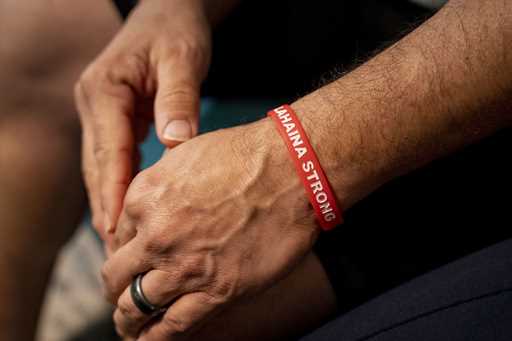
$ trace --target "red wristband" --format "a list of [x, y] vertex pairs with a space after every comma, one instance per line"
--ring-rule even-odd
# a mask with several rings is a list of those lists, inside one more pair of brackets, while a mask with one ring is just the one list
[[322, 229], [327, 231], [342, 223], [342, 216], [331, 187], [303, 128], [299, 120], [290, 106], [284, 105], [269, 112], [268, 116], [272, 118], [276, 123], [280, 134], [283, 138], [293, 160], [298, 174], [303, 183], [309, 198], [309, 200], [314, 209], [317, 219]]

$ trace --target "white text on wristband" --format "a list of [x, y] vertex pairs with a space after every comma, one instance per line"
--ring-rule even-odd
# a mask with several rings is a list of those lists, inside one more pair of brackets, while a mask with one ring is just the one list
[[269, 112], [268, 114], [276, 123], [278, 130], [286, 145], [294, 162], [298, 174], [304, 185], [311, 204], [315, 212], [318, 221], [323, 230], [329, 230], [342, 223], [341, 212], [336, 202], [336, 198], [306, 134], [300, 122], [292, 109], [288, 105], [284, 105]]

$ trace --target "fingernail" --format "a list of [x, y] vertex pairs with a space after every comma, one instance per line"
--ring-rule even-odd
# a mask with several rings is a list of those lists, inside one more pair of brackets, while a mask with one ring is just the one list
[[105, 212], [104, 219], [104, 227], [107, 233], [111, 233], [113, 229], [109, 215], [106, 213]]
[[184, 141], [189, 140], [192, 136], [192, 128], [190, 124], [187, 120], [171, 120], [167, 125], [164, 130], [163, 137], [168, 140], [179, 141]]

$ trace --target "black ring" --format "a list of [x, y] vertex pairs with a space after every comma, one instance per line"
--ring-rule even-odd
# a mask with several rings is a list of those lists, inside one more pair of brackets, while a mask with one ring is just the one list
[[144, 294], [142, 288], [142, 279], [145, 274], [138, 274], [135, 278], [131, 285], [130, 291], [133, 302], [138, 309], [143, 313], [149, 315], [153, 315], [158, 313], [162, 310], [160, 308], [150, 303]]

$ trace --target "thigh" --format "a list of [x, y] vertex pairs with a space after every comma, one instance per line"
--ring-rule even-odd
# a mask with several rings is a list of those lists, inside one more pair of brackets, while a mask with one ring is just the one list
[[512, 240], [507, 240], [498, 244], [464, 258], [416, 279], [375, 299], [348, 313], [306, 337], [301, 341], [348, 341], [359, 340], [384, 341], [435, 340], [439, 341], [492, 340], [512, 340], [512, 265]]
[[[120, 27], [120, 18], [109, 0], [72, 1], [64, 0], [34, 0], [28, 1], [0, 0], [0, 209], [4, 224], [0, 223], [0, 233], [16, 248], [14, 240], [32, 243], [42, 237], [53, 240], [59, 235], [58, 242], [40, 244], [54, 250], [56, 244], [61, 244], [64, 229], [68, 230], [76, 224], [76, 217], [83, 204], [80, 170], [80, 128], [73, 101], [73, 85], [82, 70], [101, 50]], [[54, 233], [49, 237], [47, 230], [51, 228]]]
[[[82, 70], [101, 50], [113, 36], [120, 26], [120, 18], [110, 0], [71, 1], [63, 0], [48, 1], [44, 0], [23, 1], [1, 0], [0, 5], [0, 63], [2, 70], [2, 77], [0, 77], [0, 105], [22, 105], [27, 102], [40, 100], [45, 97], [51, 102], [54, 98], [72, 108], [72, 85]], [[0, 115], [7, 116], [6, 110], [0, 110]]]

